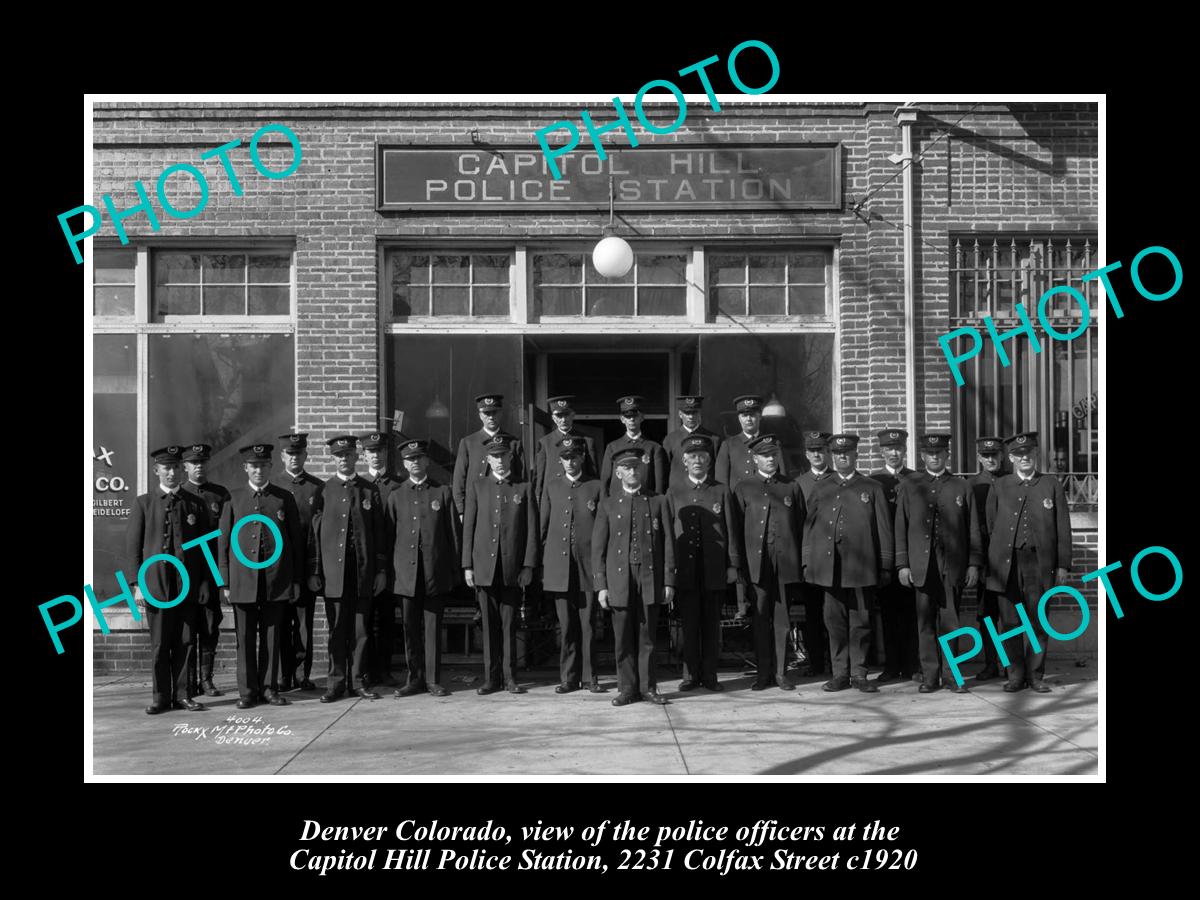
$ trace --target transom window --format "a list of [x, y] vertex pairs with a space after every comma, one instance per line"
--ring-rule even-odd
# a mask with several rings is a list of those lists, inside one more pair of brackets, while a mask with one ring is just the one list
[[779, 253], [711, 253], [708, 260], [709, 290], [716, 313], [728, 316], [801, 316], [826, 317], [831, 307], [830, 276], [832, 252], [826, 248]]
[[110, 250], [97, 248], [94, 252], [94, 286], [93, 291], [94, 315], [109, 317], [132, 317], [135, 313], [135, 304], [137, 253], [134, 249]]
[[619, 278], [606, 278], [595, 269], [590, 252], [538, 253], [533, 255], [533, 285], [535, 301], [542, 317], [579, 317], [686, 316], [686, 279], [687, 257], [684, 253], [656, 254], [641, 252], [635, 254], [635, 262], [629, 273]]
[[291, 255], [277, 251], [249, 252], [219, 252], [163, 251], [154, 254], [153, 302], [156, 316], [284, 316], [290, 314], [291, 286]]
[[511, 255], [506, 253], [435, 254], [394, 251], [387, 254], [392, 316], [396, 318], [439, 316], [507, 317], [510, 313]]

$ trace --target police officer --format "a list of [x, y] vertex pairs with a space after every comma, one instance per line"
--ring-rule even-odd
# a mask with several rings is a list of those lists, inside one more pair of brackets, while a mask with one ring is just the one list
[[[222, 596], [233, 605], [237, 640], [238, 709], [248, 709], [260, 700], [277, 706], [289, 703], [279, 692], [281, 635], [287, 605], [299, 600], [301, 582], [305, 579], [304, 532], [293, 494], [269, 482], [274, 446], [270, 444], [252, 444], [239, 449], [248, 480], [247, 486], [235, 489], [222, 511], [218, 544], [218, 570], [225, 585]], [[238, 526], [248, 515], [269, 519], [275, 529], [254, 518]], [[256, 564], [272, 561], [267, 567], [253, 568], [246, 561]], [[239, 565], [230, 565], [231, 551]]]
[[[917, 640], [915, 596], [912, 589], [900, 583], [893, 572], [889, 583], [879, 589], [880, 615], [885, 657], [883, 670], [876, 680], [880, 683], [896, 680], [920, 679]], [[889, 509], [889, 522], [895, 522], [896, 500], [900, 483], [915, 472], [906, 463], [908, 432], [901, 428], [887, 428], [876, 434], [885, 463], [884, 468], [871, 474], [871, 478], [883, 486]]]
[[403, 612], [407, 683], [393, 693], [398, 698], [427, 691], [435, 696], [448, 696], [448, 690], [440, 684], [441, 668], [441, 631], [445, 599], [460, 583], [461, 536], [459, 519], [454, 508], [451, 489], [428, 476], [428, 441], [410, 440], [402, 445], [400, 453], [408, 477], [389, 493], [385, 512], [389, 530], [395, 590], [400, 598]]
[[[1003, 456], [1004, 442], [1002, 438], [995, 436], [982, 436], [977, 439], [977, 459], [981, 470], [968, 480], [973, 490], [981, 538], [981, 557], [985, 565], [988, 555], [988, 535], [986, 515], [988, 497], [997, 480], [1009, 472]], [[987, 589], [986, 564], [979, 585], [979, 601], [977, 613], [977, 628], [981, 634], [987, 635], [983, 622], [989, 615], [995, 623], [999, 619], [999, 603], [997, 593]], [[977, 682], [985, 682], [996, 677], [1001, 673], [994, 643], [985, 637], [983, 644], [985, 667], [974, 677]]]
[[666, 497], [652, 494], [641, 481], [646, 470], [641, 447], [627, 446], [614, 452], [611, 460], [619, 485], [600, 502], [592, 537], [592, 575], [600, 606], [612, 610], [619, 693], [612, 701], [613, 706], [623, 706], [643, 699], [661, 705], [669, 701], [657, 691], [653, 660], [659, 605], [673, 602], [675, 569], [670, 513]]
[[1006, 654], [1009, 660], [1005, 691], [1016, 692], [1027, 686], [1043, 694], [1052, 689], [1043, 682], [1047, 637], [1036, 611], [1041, 597], [1049, 588], [1066, 583], [1071, 558], [1072, 532], [1064, 489], [1056, 477], [1038, 471], [1038, 432], [1022, 432], [1005, 440], [1014, 473], [999, 478], [989, 495], [987, 514], [989, 541], [987, 587], [997, 593], [1004, 632], [1023, 626], [1016, 605], [1023, 604], [1040, 649], [1036, 653], [1027, 632], [1020, 635], [1021, 644]]
[[672, 523], [676, 569], [675, 585], [682, 622], [682, 655], [684, 662], [684, 676], [679, 686], [680, 691], [694, 690], [700, 684], [712, 691], [724, 690], [716, 677], [720, 650], [720, 614], [728, 583], [736, 583], [742, 562], [740, 550], [740, 533], [729, 488], [712, 480], [711, 471], [714, 455], [713, 442], [705, 435], [691, 434], [682, 441], [676, 452], [686, 468], [685, 479], [672, 484], [667, 494]]
[[[395, 639], [397, 600], [392, 581], [393, 573], [389, 567], [388, 582], [383, 593], [373, 599], [371, 622], [371, 638], [368, 655], [371, 683], [393, 686], [397, 683], [391, 674], [391, 663]], [[402, 482], [390, 469], [390, 435], [385, 431], [375, 431], [359, 439], [368, 471], [363, 477], [378, 488], [385, 511], [389, 495]]]
[[[823, 623], [824, 590], [818, 586], [806, 582], [800, 585], [799, 592], [805, 614], [804, 637], [808, 658], [800, 670], [802, 675], [814, 675], [830, 672], [828, 635]], [[795, 479], [800, 486], [806, 507], [810, 506], [812, 493], [817, 484], [833, 475], [833, 470], [830, 464], [828, 448], [829, 432], [810, 430], [803, 433], [805, 454], [810, 467]]]
[[618, 491], [620, 483], [615, 471], [615, 457], [621, 451], [631, 449], [638, 451], [642, 458], [643, 471], [639, 479], [640, 489], [650, 493], [662, 493], [666, 488], [666, 457], [660, 444], [643, 436], [641, 429], [644, 419], [641, 409], [646, 399], [637, 395], [628, 395], [617, 400], [620, 418], [626, 430], [625, 434], [606, 445], [600, 472], [602, 489], [606, 496]]
[[531, 483], [519, 480], [513, 471], [514, 453], [512, 442], [497, 434], [483, 449], [490, 474], [468, 484], [463, 522], [462, 563], [466, 584], [476, 589], [482, 615], [485, 682], [476, 693], [489, 694], [501, 690], [501, 681], [510, 693], [525, 693], [516, 678], [516, 622], [522, 589], [531, 583], [533, 571], [538, 562], [538, 524]]
[[832, 677], [823, 687], [827, 691], [840, 691], [852, 686], [865, 693], [878, 692], [877, 686], [867, 679], [866, 660], [870, 642], [870, 610], [875, 604], [876, 587], [889, 582], [894, 559], [892, 520], [883, 487], [878, 482], [856, 471], [858, 434], [835, 434], [828, 440], [835, 475], [818, 483], [813, 490], [807, 516], [803, 554], [806, 580], [825, 589], [824, 619], [830, 638]]
[[[499, 419], [503, 406], [503, 395], [498, 393], [486, 393], [475, 397], [482, 426], [480, 430], [461, 439], [458, 446], [452, 485], [455, 504], [461, 518], [464, 514], [466, 500], [469, 490], [469, 482], [485, 478], [489, 473], [484, 446], [501, 433]], [[526, 471], [524, 452], [520, 441], [510, 435], [503, 435], [511, 447], [510, 469], [514, 480], [525, 481]]]
[[663, 441], [663, 447], [668, 469], [668, 487], [686, 483], [688, 479], [688, 471], [683, 459], [682, 443], [691, 436], [702, 436], [708, 438], [713, 456], [708, 468], [715, 464], [716, 452], [721, 444], [721, 437], [701, 423], [703, 395], [685, 395], [677, 397], [677, 409], [681, 427], [670, 432]]
[[557, 446], [560, 477], [547, 478], [540, 503], [540, 534], [543, 551], [543, 589], [553, 596], [561, 633], [560, 680], [555, 693], [563, 694], [575, 691], [585, 684], [593, 694], [603, 692], [594, 665], [593, 619], [596, 614], [596, 601], [591, 568], [591, 538], [601, 491], [601, 480], [586, 471], [587, 444], [582, 436], [561, 438]]
[[535, 474], [534, 479], [535, 495], [540, 505], [548, 478], [558, 479], [564, 475], [559, 455], [561, 442], [566, 438], [577, 438], [584, 451], [581, 460], [583, 474], [593, 479], [597, 477], [597, 464], [593, 439], [577, 432], [574, 428], [575, 413], [570, 404], [576, 399], [572, 394], [547, 398], [547, 407], [556, 427], [538, 441], [535, 453]]
[[[910, 476], [899, 485], [894, 532], [896, 566], [900, 582], [915, 589], [919, 653], [923, 679], [919, 691], [927, 694], [937, 690], [940, 668], [942, 685], [960, 693], [968, 692], [965, 684], [957, 684], [943, 655], [939, 651], [939, 636], [959, 629], [958, 611], [963, 587], [974, 587], [978, 581], [981, 553], [977, 512], [974, 507], [974, 493], [967, 480], [948, 471], [950, 435], [926, 434], [919, 439], [924, 470]], [[951, 640], [951, 653], [957, 656], [957, 638]]]
[[151, 452], [158, 485], [150, 492], [138, 496], [132, 507], [126, 534], [126, 572], [138, 573], [142, 564], [152, 557], [166, 555], [180, 559], [189, 577], [188, 591], [178, 603], [171, 603], [182, 594], [183, 580], [177, 565], [159, 560], [148, 566], [143, 578], [150, 597], [143, 597], [140, 586], [134, 588], [134, 598], [144, 600], [150, 635], [153, 698], [145, 713], [154, 715], [174, 709], [203, 710], [203, 706], [188, 695], [191, 660], [194, 650], [193, 637], [197, 614], [196, 587], [209, 569], [199, 545], [184, 551], [183, 546], [208, 532], [209, 513], [196, 495], [183, 490], [182, 447], [173, 445]]
[[[205, 576], [197, 587], [196, 637], [199, 650], [195, 655], [199, 668], [199, 682], [191, 675], [190, 695], [202, 694], [219, 697], [224, 693], [217, 689], [213, 681], [214, 662], [219, 641], [222, 616], [220, 597], [211, 569], [206, 567]], [[183, 489], [198, 496], [205, 506], [209, 522], [206, 532], [217, 529], [223, 507], [228, 501], [230, 494], [225, 487], [207, 480], [206, 472], [212, 448], [209, 444], [197, 443], [185, 448], [182, 457], [187, 476]]]
[[802, 581], [801, 549], [806, 507], [800, 486], [780, 474], [782, 446], [774, 435], [767, 434], [755, 438], [749, 446], [755, 470], [754, 478], [740, 479], [733, 492], [741, 526], [745, 561], [743, 574], [752, 587], [754, 602], [754, 634], [757, 668], [757, 678], [751, 689], [762, 690], [773, 684], [786, 691], [794, 690], [794, 684], [786, 677], [787, 643], [790, 628], [789, 587]]
[[283, 472], [276, 476], [274, 484], [292, 494], [296, 503], [303, 533], [302, 548], [304, 554], [306, 578], [301, 582], [299, 599], [294, 603], [289, 603], [284, 611], [285, 621], [281, 630], [281, 668], [280, 689], [285, 692], [296, 687], [307, 692], [317, 689], [311, 678], [313, 658], [313, 629], [316, 595], [311, 586], [315, 562], [313, 519], [320, 506], [324, 483], [303, 468], [307, 457], [307, 432], [290, 432], [279, 437]]
[[314, 518], [317, 577], [312, 584], [313, 591], [324, 591], [329, 633], [330, 675], [321, 702], [334, 702], [349, 693], [368, 699], [380, 698], [365, 679], [355, 690], [354, 675], [365, 673], [372, 599], [386, 588], [387, 575], [386, 530], [379, 490], [356, 473], [357, 439], [354, 435], [338, 435], [326, 441], [337, 463], [335, 474], [325, 482], [322, 492], [322, 506]]

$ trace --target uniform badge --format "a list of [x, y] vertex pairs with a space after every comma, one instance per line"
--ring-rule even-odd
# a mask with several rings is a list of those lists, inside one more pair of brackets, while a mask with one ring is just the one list
[[589, 499], [586, 504], [589, 511], [594, 512], [596, 508], [596, 504], [594, 500]]
[[524, 496], [521, 492], [514, 493], [513, 502], [519, 504], [523, 502]]
[[652, 521], [652, 526], [655, 531], [660, 530], [660, 524], [658, 519], [654, 518]]
[[860, 494], [860, 498], [863, 503], [869, 503], [871, 498], [869, 492], [864, 492]]
[[641, 458], [642, 464], [649, 465], [651, 460], [649, 454], [644, 453]]
[[1054, 502], [1052, 498], [1047, 497], [1043, 499], [1043, 505], [1045, 509], [1050, 510], [1054, 509]]
[[431, 508], [434, 512], [441, 510], [441, 505], [440, 500], [434, 498], [431, 502]]
[[712, 507], [714, 514], [721, 514], [722, 510], [722, 506], [720, 502], [712, 504]]
[[210, 504], [211, 511], [215, 514], [220, 514], [220, 506], [219, 502], [215, 501]]
[[790, 507], [792, 506], [792, 498], [789, 496], [785, 496], [783, 499], [785, 506]]
[[960, 494], [955, 496], [955, 501], [958, 506], [961, 507], [963, 506], [963, 496]]
[[362, 509], [369, 511], [371, 508], [371, 501], [369, 497], [365, 497], [362, 502]]
[[310, 496], [307, 498], [307, 502], [310, 506], [313, 505], [314, 500], [314, 496]]
[[189, 513], [186, 520], [188, 525], [196, 525], [196, 519], [195, 514]]
[[283, 509], [277, 510], [276, 516], [280, 522], [285, 521], [285, 513]]

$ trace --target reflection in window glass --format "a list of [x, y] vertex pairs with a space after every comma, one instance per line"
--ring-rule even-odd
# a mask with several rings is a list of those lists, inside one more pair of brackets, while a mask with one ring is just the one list
[[136, 339], [134, 334], [98, 334], [93, 337], [93, 455], [99, 455], [103, 447], [104, 456], [93, 460], [92, 512], [94, 561], [92, 585], [98, 597], [105, 598], [118, 595], [119, 589], [114, 573], [125, 567], [124, 542], [128, 519], [138, 489]]
[[112, 250], [96, 249], [93, 254], [94, 268], [94, 315], [132, 317], [135, 310], [135, 275], [137, 255], [135, 250]]
[[708, 255], [709, 292], [717, 314], [728, 316], [789, 316], [826, 317], [830, 314], [830, 296], [829, 275], [832, 258], [832, 250], [810, 250], [787, 253], [713, 253]]
[[606, 278], [595, 269], [590, 253], [540, 253], [533, 256], [533, 293], [535, 306], [543, 317], [586, 315], [592, 317], [679, 316], [686, 315], [686, 254], [635, 254], [635, 263], [629, 272], [620, 277]]
[[385, 258], [391, 293], [392, 318], [399, 320], [423, 316], [488, 317], [506, 317], [510, 315], [510, 287], [511, 256], [507, 254], [426, 254], [395, 250], [388, 251]]
[[287, 315], [290, 311], [291, 281], [291, 256], [277, 252], [237, 253], [158, 252], [154, 256], [153, 304], [157, 316], [199, 316]]

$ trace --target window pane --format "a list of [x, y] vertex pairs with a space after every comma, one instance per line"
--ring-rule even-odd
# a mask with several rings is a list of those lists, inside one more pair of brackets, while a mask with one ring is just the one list
[[637, 267], [637, 279], [639, 284], [660, 284], [682, 285], [685, 281], [685, 268], [686, 264], [684, 256], [664, 256], [643, 256], [638, 258]]
[[785, 314], [784, 303], [784, 287], [750, 287], [749, 315], [781, 315]]
[[416, 284], [427, 284], [429, 280], [429, 255], [397, 253], [392, 255], [393, 265], [393, 280], [397, 282]]
[[475, 287], [473, 299], [474, 303], [473, 313], [477, 316], [509, 316], [509, 289], [505, 287]]
[[633, 287], [610, 287], [592, 286], [587, 289], [586, 301], [587, 303], [586, 316], [632, 316], [634, 312], [634, 300]]
[[469, 279], [470, 256], [434, 256], [432, 262], [432, 275], [434, 284], [467, 284]]
[[826, 257], [824, 253], [797, 253], [788, 255], [788, 277], [790, 283], [806, 283], [810, 284], [825, 283], [825, 273]]
[[258, 284], [267, 283], [290, 283], [290, 259], [287, 255], [275, 256], [262, 256], [256, 255], [249, 257], [249, 282]]
[[753, 284], [784, 284], [784, 256], [771, 254], [773, 255], [753, 255], [749, 257], [749, 281]]
[[745, 288], [738, 288], [722, 287], [716, 289], [716, 300], [718, 312], [733, 316], [741, 316], [746, 314], [745, 297]]
[[473, 258], [474, 267], [473, 282], [477, 284], [508, 285], [510, 276], [509, 259], [506, 255], [478, 255]]
[[135, 299], [134, 301], [135, 290], [134, 286], [121, 286], [101, 285], [97, 284], [94, 288], [94, 315], [101, 316], [132, 316], [134, 312]]
[[409, 286], [405, 284], [393, 285], [393, 316], [400, 318], [412, 316], [429, 316], [429, 288], [424, 285]]
[[596, 269], [593, 262], [590, 252], [586, 257], [586, 283], [590, 285], [600, 285], [602, 286], [620, 284], [632, 284], [634, 281], [634, 267], [631, 267], [629, 271], [623, 276], [613, 278], [609, 278], [600, 274]]
[[468, 287], [442, 287], [434, 286], [433, 291], [433, 315], [458, 315], [465, 316], [469, 314], [469, 304]]
[[745, 270], [745, 257], [737, 255], [712, 254], [709, 259], [709, 271], [714, 284], [744, 284], [746, 279]]
[[790, 307], [788, 312], [792, 315], [826, 315], [826, 291], [824, 287], [794, 286], [789, 288]]
[[249, 287], [249, 315], [287, 315], [289, 311], [289, 296], [290, 288], [283, 286], [256, 286]]
[[660, 315], [681, 316], [686, 314], [686, 287], [638, 287], [638, 315]]
[[133, 284], [135, 279], [134, 274], [137, 256], [136, 251], [126, 250], [94, 250], [94, 284]]
[[200, 280], [200, 254], [172, 253], [161, 253], [155, 255], [155, 283], [159, 285], [164, 284], [198, 284]]
[[162, 315], [200, 315], [200, 286], [191, 287], [183, 286], [163, 286], [156, 289], [157, 314]]
[[220, 287], [205, 286], [204, 291], [204, 299], [203, 314], [208, 315], [246, 315], [246, 287], [240, 286]]
[[[137, 491], [137, 418], [136, 337], [132, 335], [97, 334], [93, 338], [93, 456], [105, 453], [102, 458], [93, 460], [93, 579], [92, 584], [96, 595], [103, 598], [115, 596], [120, 592], [114, 573], [127, 565], [124, 551], [127, 523]], [[106, 490], [98, 489], [95, 479], [105, 477]]]
[[542, 316], [578, 316], [582, 314], [582, 288], [561, 287], [537, 288], [537, 294]]
[[542, 254], [534, 256], [534, 284], [580, 284], [582, 280], [582, 259], [580, 255], [562, 254]]
[[246, 256], [242, 254], [213, 254], [204, 256], [204, 283], [246, 283]]

